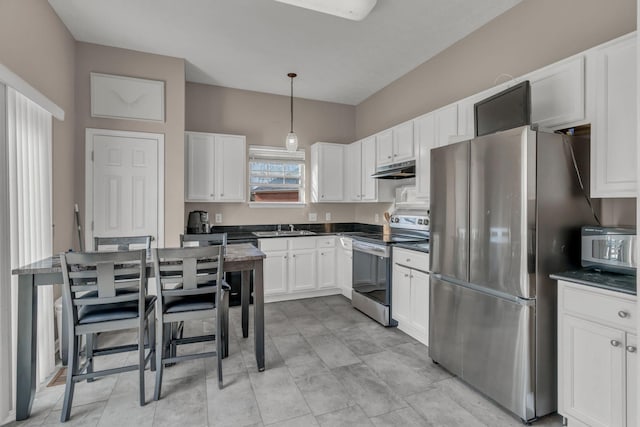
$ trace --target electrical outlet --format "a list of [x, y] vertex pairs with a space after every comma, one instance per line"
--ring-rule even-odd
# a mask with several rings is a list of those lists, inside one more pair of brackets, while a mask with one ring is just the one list
[[330, 221], [332, 216], [330, 212], [326, 212], [325, 215], [325, 219], [326, 221]]
[[216, 213], [215, 216], [215, 223], [222, 223], [222, 214], [220, 213]]
[[375, 223], [379, 222], [379, 214], [377, 213], [375, 213], [374, 218], [374, 222], [377, 222]]
[[308, 216], [308, 220], [311, 221], [317, 221], [317, 213], [309, 213]]

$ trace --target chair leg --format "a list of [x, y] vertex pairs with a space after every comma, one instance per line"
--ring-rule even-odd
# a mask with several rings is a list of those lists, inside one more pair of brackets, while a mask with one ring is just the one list
[[[97, 342], [97, 338], [96, 334], [88, 334], [85, 336], [86, 342], [86, 347], [87, 369], [87, 373], [94, 373], [93, 366], [93, 360], [94, 362], [93, 351]], [[93, 382], [96, 380], [93, 378], [88, 378], [86, 382]]]
[[74, 335], [69, 338], [67, 377], [64, 396], [63, 406], [60, 421], [65, 422], [69, 419], [71, 410], [75, 385], [74, 377], [79, 365], [79, 352], [81, 337]]
[[148, 339], [149, 343], [150, 365], [150, 368], [152, 372], [156, 370], [156, 347], [155, 318], [152, 312], [148, 320], [148, 329], [149, 335]]
[[145, 406], [145, 378], [144, 374], [145, 370], [145, 331], [146, 327], [140, 326], [138, 333], [138, 344], [139, 362], [138, 366], [139, 374], [139, 392], [140, 406]]
[[159, 326], [157, 329], [157, 346], [160, 350], [155, 353], [156, 363], [156, 375], [154, 396], [154, 400], [159, 400], [161, 392], [161, 388], [163, 369], [164, 366], [162, 360], [164, 355], [167, 348], [164, 341], [165, 339], [164, 335], [167, 330], [166, 325], [163, 325], [159, 319]]

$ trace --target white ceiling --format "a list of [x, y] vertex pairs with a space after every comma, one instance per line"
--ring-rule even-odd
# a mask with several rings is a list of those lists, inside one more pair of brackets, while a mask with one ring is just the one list
[[186, 60], [186, 77], [188, 81], [283, 95], [289, 95], [290, 85], [287, 72], [296, 72], [299, 76], [294, 83], [294, 95], [298, 97], [356, 105], [373, 94], [523, 0], [380, 0], [367, 18], [359, 22], [344, 19], [269, 0], [48, 0], [76, 40], [182, 58]]

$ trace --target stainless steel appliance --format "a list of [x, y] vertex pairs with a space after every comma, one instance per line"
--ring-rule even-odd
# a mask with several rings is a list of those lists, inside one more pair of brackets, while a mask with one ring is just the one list
[[197, 211], [191, 211], [188, 216], [187, 229], [187, 234], [196, 234], [209, 233], [210, 231], [208, 212], [199, 210]]
[[429, 218], [426, 212], [398, 212], [391, 216], [390, 221], [391, 233], [387, 235], [380, 233], [364, 233], [353, 235], [352, 250], [353, 254], [352, 271], [352, 306], [385, 326], [396, 326], [397, 322], [392, 319], [391, 306], [391, 268], [392, 264], [391, 255], [391, 247], [394, 243], [425, 242], [429, 239]]
[[582, 266], [600, 270], [616, 272], [624, 274], [636, 274], [637, 269], [636, 258], [636, 230], [632, 228], [586, 226], [582, 228]]
[[579, 183], [578, 170], [583, 182], [588, 183], [589, 140], [534, 131], [525, 126], [434, 149], [431, 153], [430, 329], [429, 355], [435, 361], [524, 420], [530, 421], [556, 410], [556, 288], [548, 274], [579, 266], [580, 225], [593, 223], [593, 216]]

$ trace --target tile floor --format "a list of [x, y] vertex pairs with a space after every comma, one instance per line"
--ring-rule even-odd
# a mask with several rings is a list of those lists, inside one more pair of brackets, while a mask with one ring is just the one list
[[[349, 301], [341, 296], [326, 297], [267, 304], [265, 308], [266, 330], [266, 371], [261, 373], [256, 370], [252, 335], [247, 339], [242, 338], [239, 307], [231, 308], [230, 357], [223, 362], [225, 388], [218, 390], [215, 359], [185, 362], [165, 369], [162, 399], [156, 402], [152, 400], [154, 373], [147, 372], [147, 405], [138, 406], [137, 373], [132, 372], [77, 385], [69, 426], [235, 426], [470, 426], [522, 426], [521, 422], [492, 403], [431, 362], [427, 355], [427, 348], [395, 328], [384, 328], [352, 308]], [[42, 426], [59, 425], [64, 386], [44, 388], [37, 393], [29, 421], [9, 424], [19, 426]], [[98, 368], [119, 364], [136, 358], [134, 353], [104, 357]], [[561, 426], [561, 417], [551, 416], [538, 421], [535, 426]], [[213, 322], [195, 322], [187, 325], [187, 330], [200, 331], [211, 329]], [[133, 340], [134, 334], [107, 337], [110, 341]]]

